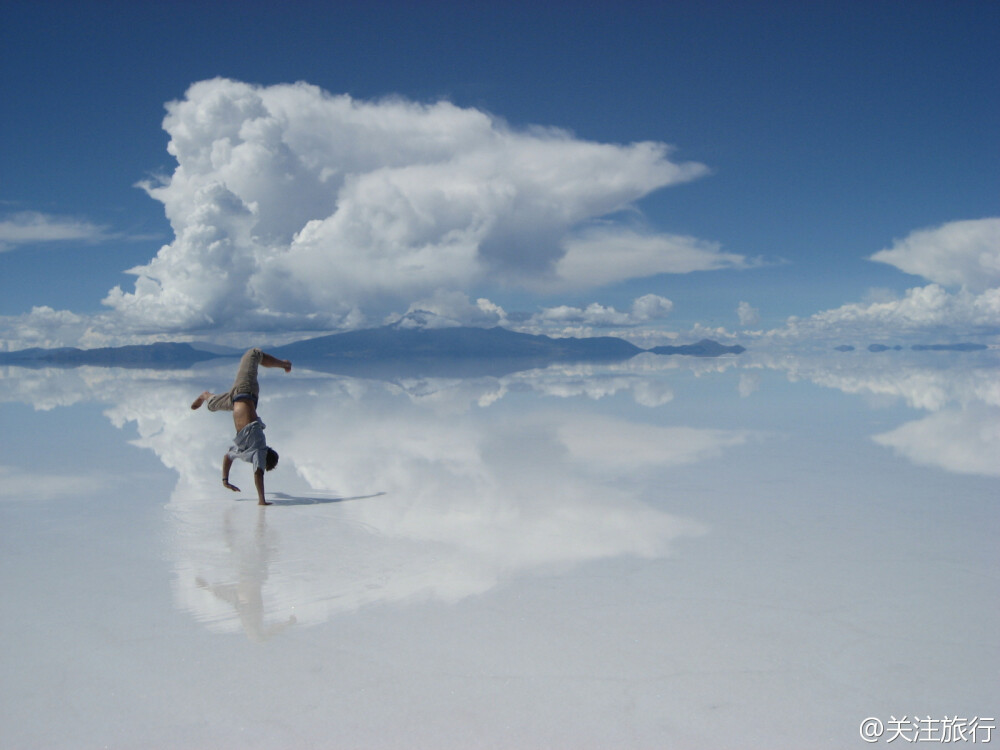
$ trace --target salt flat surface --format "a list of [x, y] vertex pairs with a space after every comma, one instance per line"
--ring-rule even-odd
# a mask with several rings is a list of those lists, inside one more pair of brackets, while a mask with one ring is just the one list
[[220, 460], [232, 436], [230, 416], [186, 408], [196, 393], [229, 385], [234, 361], [180, 371], [0, 368], [0, 554], [2, 653], [0, 744], [6, 748], [866, 748], [858, 729], [865, 717], [996, 717], [1000, 705], [997, 529], [1000, 518], [1000, 381], [995, 354], [854, 354], [810, 358], [753, 356], [711, 360], [644, 355], [616, 367], [556, 367], [497, 378], [370, 380], [309, 372], [263, 371], [260, 413], [282, 462], [266, 479], [272, 507], [258, 509], [247, 464], [233, 467], [238, 496], [220, 486]]

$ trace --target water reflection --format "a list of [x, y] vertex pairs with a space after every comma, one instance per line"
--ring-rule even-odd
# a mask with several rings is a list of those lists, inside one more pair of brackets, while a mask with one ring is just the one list
[[753, 354], [740, 363], [743, 368], [767, 369], [783, 372], [791, 382], [809, 381], [817, 385], [861, 396], [900, 399], [915, 410], [938, 411], [947, 408], [974, 406], [977, 402], [1000, 407], [1000, 348], [981, 352], [956, 354], [941, 352], [894, 352], [890, 355], [854, 352], [807, 356]]
[[876, 443], [919, 465], [937, 467], [953, 473], [1000, 477], [1000, 351], [994, 350], [954, 355], [938, 352], [903, 353], [886, 356], [864, 352], [808, 357], [751, 357], [757, 366], [783, 371], [790, 380], [808, 380], [818, 385], [865, 397], [874, 401], [881, 399], [900, 400], [912, 408], [928, 412], [927, 416], [903, 424], [892, 430], [871, 436]]
[[[426, 600], [451, 602], [482, 594], [512, 578], [563, 571], [597, 560], [626, 556], [657, 558], [675, 553], [679, 542], [707, 531], [696, 519], [674, 515], [669, 473], [679, 467], [704, 464], [711, 469], [757, 437], [754, 431], [671, 424], [670, 410], [685, 399], [686, 377], [716, 378], [744, 400], [758, 398], [767, 372], [868, 398], [894, 398], [926, 414], [872, 436], [875, 443], [915, 462], [953, 472], [999, 476], [995, 458], [1000, 447], [1000, 383], [995, 352], [945, 358], [931, 353], [892, 360], [867, 354], [804, 358], [751, 355], [719, 361], [641, 356], [613, 366], [558, 366], [497, 377], [368, 379], [295, 371], [288, 378], [263, 378], [260, 412], [283, 463], [267, 480], [272, 509], [235, 501], [220, 485], [219, 464], [231, 437], [231, 421], [223, 415], [188, 410], [192, 395], [231, 376], [231, 361], [177, 372], [100, 368], [0, 370], [0, 399], [49, 409], [92, 400], [106, 405], [105, 415], [119, 428], [134, 424], [137, 445], [150, 450], [178, 476], [168, 504], [168, 545], [177, 604], [216, 632], [243, 632], [255, 642], [367, 606]], [[592, 409], [587, 404], [625, 397], [657, 420]], [[775, 451], [770, 472], [781, 473], [781, 456]]]
[[[305, 382], [261, 400], [260, 412], [269, 423], [270, 442], [282, 453], [286, 473], [268, 480], [278, 490], [268, 522], [289, 545], [270, 557], [264, 598], [266, 618], [282, 618], [282, 608], [293, 602], [298, 623], [309, 624], [371, 604], [433, 599], [450, 602], [485, 592], [511, 577], [561, 570], [590, 561], [625, 555], [658, 557], [669, 554], [676, 539], [701, 533], [702, 527], [656, 506], [663, 494], [649, 496], [644, 485], [622, 483], [623, 475], [640, 479], [644, 470], [701, 460], [746, 440], [746, 432], [634, 425], [624, 420], [577, 413], [573, 404], [558, 401], [540, 410], [535, 403], [527, 412], [499, 407], [497, 382], [391, 384], [336, 377]], [[162, 415], [160, 430], [141, 439], [162, 457], [183, 446], [186, 459], [169, 459], [179, 468], [180, 478], [170, 503], [174, 521], [179, 588], [190, 589], [192, 578], [185, 572], [228, 563], [215, 551], [219, 506], [228, 500], [217, 491], [218, 468], [201, 457], [214, 451], [204, 432], [212, 417]], [[185, 605], [205, 620], [206, 597], [180, 593]]]
[[893, 430], [874, 436], [875, 443], [888, 447], [916, 464], [941, 468], [954, 473], [1000, 477], [1000, 406], [982, 406], [976, 409], [946, 410], [934, 413], [924, 418], [906, 423]]
[[[105, 414], [116, 426], [134, 425], [139, 434], [134, 443], [152, 451], [179, 475], [168, 506], [171, 531], [168, 538], [177, 603], [215, 631], [243, 631], [254, 640], [264, 639], [295, 622], [305, 626], [369, 605], [430, 599], [450, 602], [483, 593], [512, 577], [564, 570], [590, 561], [625, 555], [654, 558], [670, 554], [675, 540], [703, 533], [701, 525], [657, 507], [664, 495], [634, 482], [648, 469], [703, 460], [746, 440], [746, 432], [632, 425], [628, 420], [587, 415], [565, 399], [525, 402], [505, 396], [526, 391], [567, 395], [567, 381], [585, 385], [593, 373], [566, 368], [553, 369], [538, 378], [412, 379], [390, 382], [305, 373], [264, 383], [259, 412], [269, 424], [269, 440], [282, 454], [282, 466], [267, 482], [276, 507], [247, 527], [250, 509], [220, 488], [219, 467], [232, 425], [218, 415], [181, 408], [205, 383], [220, 379], [216, 371], [170, 373], [80, 368], [33, 372], [53, 385], [37, 393], [71, 393], [108, 404]], [[634, 389], [640, 403], [663, 403], [669, 389], [626, 371], [595, 376], [591, 399]], [[14, 381], [5, 396], [31, 400], [36, 390]]]
[[228, 605], [223, 617], [206, 616], [205, 612], [215, 609], [214, 602], [200, 601], [193, 609], [201, 615], [201, 619], [208, 621], [230, 619], [233, 610], [244, 632], [252, 641], [263, 642], [297, 622], [295, 614], [290, 614], [286, 620], [266, 623], [263, 587], [268, 577], [269, 568], [276, 545], [276, 538], [268, 530], [265, 509], [260, 508], [252, 532], [245, 533], [237, 529], [234, 511], [225, 512], [222, 537], [230, 555], [233, 572], [223, 580], [211, 583], [201, 576], [195, 577], [195, 583], [198, 588], [211, 594], [217, 602]]

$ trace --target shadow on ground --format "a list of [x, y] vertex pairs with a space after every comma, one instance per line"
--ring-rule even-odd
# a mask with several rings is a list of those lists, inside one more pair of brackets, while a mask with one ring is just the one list
[[325, 495], [311, 495], [295, 496], [280, 492], [272, 492], [267, 495], [268, 500], [275, 506], [290, 506], [305, 505], [326, 504], [369, 499], [385, 495], [385, 492], [379, 492], [372, 494], [363, 496], [343, 497]]

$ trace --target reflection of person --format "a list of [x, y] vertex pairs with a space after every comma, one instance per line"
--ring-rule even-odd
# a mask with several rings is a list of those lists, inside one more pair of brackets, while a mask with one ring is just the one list
[[216, 598], [233, 606], [248, 637], [255, 642], [263, 642], [297, 622], [294, 613], [285, 621], [266, 626], [264, 620], [263, 586], [268, 576], [268, 570], [271, 559], [272, 548], [268, 541], [266, 521], [261, 508], [252, 543], [241, 542], [233, 526], [231, 517], [227, 515], [225, 521], [225, 534], [226, 544], [237, 564], [238, 576], [236, 583], [210, 584], [200, 576], [196, 580], [197, 587], [210, 591]]
[[233, 386], [228, 392], [216, 394], [206, 391], [199, 395], [191, 405], [192, 410], [207, 402], [208, 411], [232, 411], [236, 434], [233, 444], [223, 458], [222, 473], [223, 486], [235, 492], [241, 491], [228, 480], [233, 459], [238, 458], [251, 463], [254, 470], [254, 479], [259, 505], [270, 505], [265, 501], [264, 488], [264, 471], [271, 471], [278, 463], [278, 453], [267, 446], [263, 431], [265, 427], [256, 410], [259, 394], [259, 387], [257, 378], [258, 366], [279, 367], [290, 373], [291, 361], [278, 359], [255, 348], [247, 350], [241, 359]]

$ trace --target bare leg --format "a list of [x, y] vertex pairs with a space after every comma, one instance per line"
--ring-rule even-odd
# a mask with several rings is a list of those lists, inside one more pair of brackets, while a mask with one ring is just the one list
[[206, 390], [201, 394], [192, 402], [191, 407], [192, 410], [197, 410], [212, 394]]

